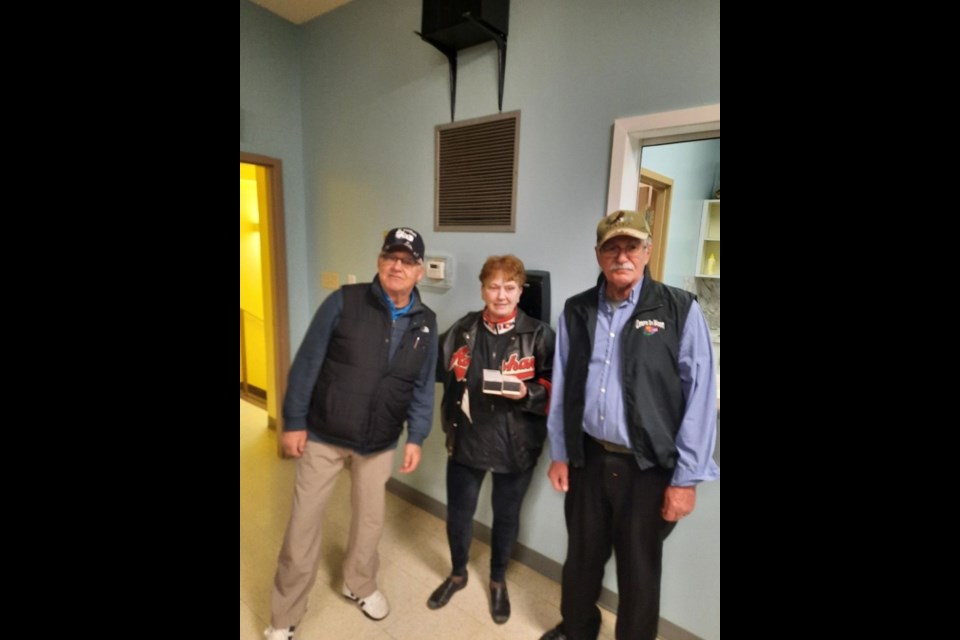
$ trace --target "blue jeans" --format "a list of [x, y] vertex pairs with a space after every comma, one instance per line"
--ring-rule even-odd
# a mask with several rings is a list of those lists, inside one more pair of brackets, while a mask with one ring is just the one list
[[[473, 529], [473, 520], [482, 483], [487, 471], [464, 466], [449, 458], [447, 470], [447, 488], [448, 506], [447, 531], [454, 576], [466, 576]], [[519, 514], [534, 471], [533, 467], [526, 471], [518, 473], [492, 473], [493, 479], [492, 503], [494, 518], [491, 543], [492, 553], [491, 558], [490, 581], [503, 582], [507, 565], [519, 530]]]

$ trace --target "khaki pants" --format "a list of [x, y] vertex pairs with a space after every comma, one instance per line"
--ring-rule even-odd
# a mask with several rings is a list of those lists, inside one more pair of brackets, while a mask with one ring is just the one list
[[309, 441], [298, 465], [292, 512], [279, 558], [272, 596], [272, 624], [275, 629], [297, 625], [306, 612], [308, 595], [315, 582], [320, 558], [323, 514], [338, 475], [347, 459], [351, 459], [351, 497], [352, 515], [346, 554], [343, 564], [344, 583], [360, 599], [367, 597], [377, 590], [376, 577], [379, 566], [378, 544], [383, 530], [385, 505], [385, 485], [390, 476], [394, 450], [363, 456], [349, 449]]

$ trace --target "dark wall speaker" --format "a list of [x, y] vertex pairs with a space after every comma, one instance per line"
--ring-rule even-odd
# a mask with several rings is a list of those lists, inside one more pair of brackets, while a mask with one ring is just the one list
[[465, 14], [469, 14], [471, 18], [482, 23], [504, 35], [508, 33], [509, 9], [509, 0], [423, 0], [421, 34], [429, 39], [456, 50], [469, 47], [490, 40], [489, 35], [477, 27]]
[[549, 324], [550, 320], [550, 275], [548, 271], [527, 270], [524, 288], [518, 306], [528, 315]]

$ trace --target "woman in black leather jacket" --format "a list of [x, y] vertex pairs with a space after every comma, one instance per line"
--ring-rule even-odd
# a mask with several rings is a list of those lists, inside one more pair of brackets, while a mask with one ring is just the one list
[[555, 335], [549, 325], [526, 315], [517, 305], [525, 282], [524, 264], [513, 255], [489, 257], [480, 272], [481, 294], [485, 309], [469, 313], [452, 325], [440, 338], [437, 380], [445, 385], [441, 411], [449, 458], [447, 470], [448, 534], [452, 564], [452, 572], [432, 594], [427, 603], [432, 610], [445, 606], [455, 592], [466, 586], [473, 518], [482, 481], [489, 470], [493, 477], [492, 503], [494, 516], [490, 576], [490, 609], [493, 620], [500, 625], [510, 617], [510, 605], [504, 575], [519, 528], [519, 513], [545, 439]]

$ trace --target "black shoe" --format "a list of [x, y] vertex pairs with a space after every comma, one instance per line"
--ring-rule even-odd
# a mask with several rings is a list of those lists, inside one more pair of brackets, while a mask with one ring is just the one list
[[540, 640], [568, 640], [568, 636], [564, 632], [559, 624], [558, 626], [541, 636]]
[[430, 609], [437, 609], [446, 605], [450, 600], [453, 594], [466, 586], [468, 580], [468, 576], [464, 576], [462, 581], [458, 583], [453, 580], [452, 576], [446, 578], [440, 586], [433, 592], [428, 600], [427, 604]]
[[500, 624], [507, 622], [511, 614], [511, 608], [507, 589], [505, 584], [502, 586], [495, 586], [491, 585], [490, 590], [491, 597], [490, 606], [491, 615], [495, 623]]

